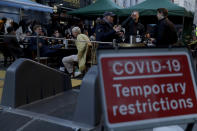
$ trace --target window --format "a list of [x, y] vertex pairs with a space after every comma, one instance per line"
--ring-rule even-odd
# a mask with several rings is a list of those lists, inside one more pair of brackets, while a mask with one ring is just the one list
[[135, 0], [135, 4], [138, 4], [138, 0]]
[[127, 7], [127, 3], [126, 0], [123, 1], [123, 6], [124, 8]]

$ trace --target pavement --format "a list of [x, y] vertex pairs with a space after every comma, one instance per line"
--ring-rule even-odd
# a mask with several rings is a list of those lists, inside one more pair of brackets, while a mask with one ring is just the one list
[[[2, 92], [3, 94], [3, 89], [4, 81], [6, 73], [6, 68], [8, 67], [3, 67], [3, 64], [1, 60], [1, 54], [0, 56], [0, 101], [1, 103]], [[169, 128], [163, 127], [165, 128], [161, 128], [155, 129], [157, 128], [151, 129], [137, 130], [140, 131], [181, 131], [185, 129], [187, 125], [185, 124], [182, 125], [178, 125], [180, 126], [176, 128], [177, 127], [173, 127], [172, 130]], [[71, 81], [72, 83], [72, 87], [75, 88], [80, 88], [80, 86], [82, 82], [82, 80], [80, 79], [73, 79]], [[197, 131], [197, 123], [196, 125], [195, 123], [194, 128], [192, 131]], [[194, 64], [195, 66], [197, 62], [195, 58], [194, 60]]]

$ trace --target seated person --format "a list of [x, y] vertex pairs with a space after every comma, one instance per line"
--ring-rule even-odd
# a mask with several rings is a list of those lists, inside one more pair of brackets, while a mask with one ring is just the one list
[[[81, 34], [81, 31], [79, 27], [75, 27], [72, 29], [72, 33], [75, 38], [77, 38], [77, 41], [75, 42], [78, 52], [78, 54], [69, 56], [68, 57], [64, 57], [62, 60], [62, 62], [64, 65], [69, 74], [71, 74], [73, 71], [73, 63], [74, 61], [78, 61], [79, 68], [79, 72], [75, 72], [75, 76], [78, 76], [79, 75], [85, 70], [86, 66], [85, 67], [86, 62], [86, 58], [88, 51], [89, 47], [91, 44], [89, 39], [85, 34]], [[86, 42], [80, 42], [82, 41], [88, 41]]]
[[[24, 55], [22, 48], [20, 48], [20, 46], [17, 40], [16, 36], [16, 32], [13, 27], [8, 27], [7, 30], [8, 33], [6, 34], [11, 36], [5, 36], [4, 38], [4, 42], [6, 45], [8, 50], [15, 59], [25, 56]], [[14, 36], [16, 37], [13, 37]]]
[[92, 41], [96, 41], [96, 33], [93, 33], [90, 37], [91, 42]]
[[[45, 57], [49, 56], [53, 53], [57, 51], [56, 50], [52, 50], [48, 47], [47, 42], [44, 38], [38, 38], [38, 46], [40, 51], [40, 55], [41, 57]], [[31, 51], [37, 51], [37, 38], [35, 37], [36, 38], [31, 38], [29, 48]], [[42, 31], [42, 27], [39, 25], [35, 25], [33, 29], [34, 29], [33, 37], [34, 36], [42, 36], [43, 32]]]
[[28, 43], [30, 42], [30, 37], [27, 36], [31, 36], [31, 32], [30, 31], [26, 31], [25, 33], [25, 37], [23, 41], [23, 42]]
[[[61, 38], [62, 37], [58, 30], [54, 30], [54, 32], [52, 36], [52, 37], [57, 38]], [[63, 41], [61, 40], [56, 39], [52, 39], [51, 41], [53, 45], [59, 44], [63, 44]]]
[[124, 37], [124, 31], [122, 29], [119, 33], [118, 31], [118, 36], [116, 40], [116, 43], [124, 43], [124, 39], [125, 35]]
[[[63, 40], [57, 39], [52, 39], [50, 40], [51, 46], [51, 48], [58, 48], [56, 49], [63, 47], [64, 45], [63, 44]], [[52, 36], [52, 37], [57, 38], [61, 38], [62, 37], [58, 30], [54, 30], [54, 32]]]

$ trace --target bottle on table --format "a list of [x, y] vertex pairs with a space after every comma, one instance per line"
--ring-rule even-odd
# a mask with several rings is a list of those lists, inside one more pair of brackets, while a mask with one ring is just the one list
[[137, 30], [136, 41], [136, 43], [140, 43], [141, 41], [141, 36], [139, 34], [139, 30]]
[[68, 42], [65, 38], [63, 41], [64, 47], [66, 50], [68, 47]]

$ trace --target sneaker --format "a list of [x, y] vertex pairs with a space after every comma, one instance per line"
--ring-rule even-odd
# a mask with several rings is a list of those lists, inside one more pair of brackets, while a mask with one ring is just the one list
[[59, 70], [63, 72], [65, 71], [65, 68], [64, 67], [60, 67]]
[[79, 70], [78, 72], [76, 72], [75, 71], [74, 76], [77, 77], [82, 74]]

